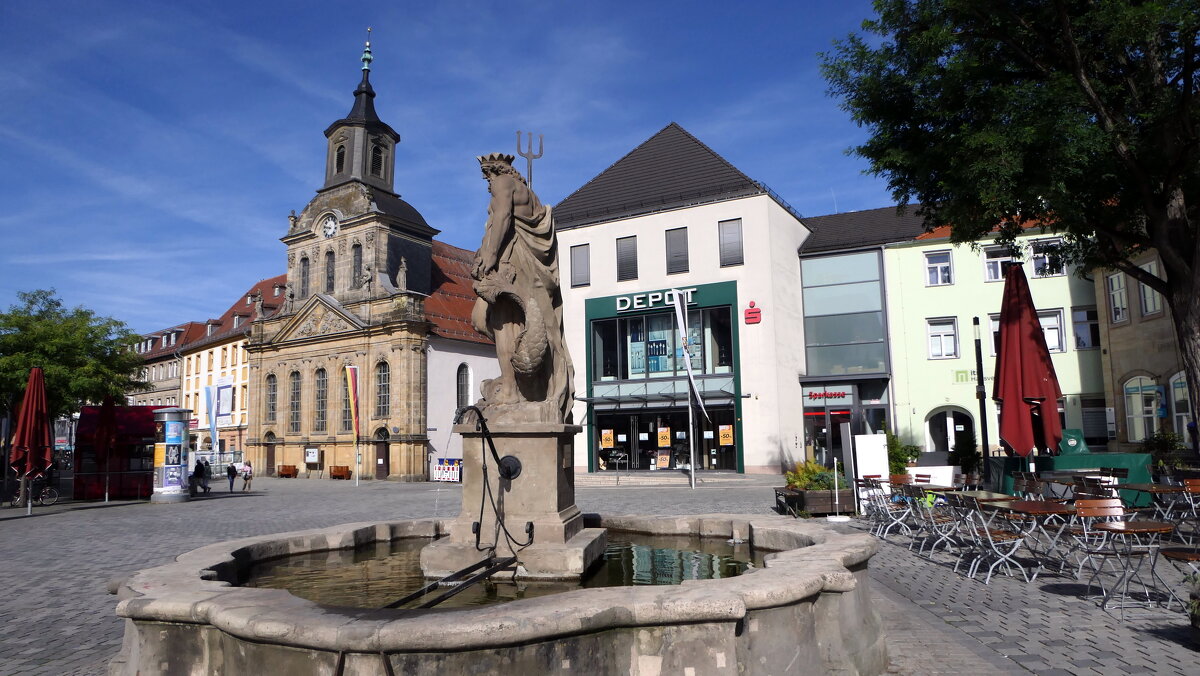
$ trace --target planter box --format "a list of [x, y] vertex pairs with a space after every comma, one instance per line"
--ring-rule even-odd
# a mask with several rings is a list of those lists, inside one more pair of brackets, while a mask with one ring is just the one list
[[798, 495], [797, 502], [798, 509], [813, 514], [831, 514], [835, 512], [834, 501], [834, 495], [837, 494], [838, 510], [844, 514], [853, 514], [855, 511], [853, 489], [846, 488], [838, 490], [801, 490], [795, 491]]

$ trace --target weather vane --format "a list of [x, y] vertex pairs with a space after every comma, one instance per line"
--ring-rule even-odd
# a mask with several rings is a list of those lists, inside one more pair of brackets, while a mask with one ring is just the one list
[[543, 151], [543, 135], [539, 134], [539, 149], [535, 155], [532, 151], [532, 132], [529, 132], [528, 145], [528, 150], [523, 152], [521, 140], [523, 132], [517, 130], [517, 154], [527, 159], [527, 184], [532, 188], [532, 168], [533, 160], [542, 157]]

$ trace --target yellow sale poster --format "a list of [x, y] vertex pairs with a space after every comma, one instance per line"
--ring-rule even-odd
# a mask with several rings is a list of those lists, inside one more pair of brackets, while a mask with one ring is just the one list
[[719, 425], [719, 444], [723, 446], [734, 445], [733, 425]]
[[611, 429], [603, 429], [601, 432], [601, 448], [609, 449], [614, 447], [614, 431]]
[[668, 427], [660, 427], [658, 430], [658, 447], [663, 448], [670, 447], [671, 443], [671, 429]]

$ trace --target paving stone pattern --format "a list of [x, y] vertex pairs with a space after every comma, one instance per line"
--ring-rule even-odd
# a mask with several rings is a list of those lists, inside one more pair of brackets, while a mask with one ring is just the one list
[[[104, 590], [109, 579], [168, 562], [181, 553], [215, 541], [360, 521], [457, 515], [462, 491], [456, 485], [326, 481], [258, 478], [251, 493], [224, 493], [215, 481], [212, 496], [177, 505], [154, 505], [139, 502], [69, 503], [35, 509], [33, 518], [14, 508], [0, 509], [0, 628], [0, 675], [97, 675], [106, 673], [108, 661], [119, 649], [123, 627], [114, 612], [116, 600]], [[916, 558], [903, 546], [885, 545], [872, 563], [873, 592], [888, 632], [891, 674], [973, 673], [1120, 674], [1132, 673], [1197, 674], [1197, 654], [1187, 647], [1186, 617], [1178, 611], [1124, 623], [1073, 596], [1068, 579], [1048, 578], [1029, 586], [1002, 577], [987, 587], [952, 573], [947, 565]], [[724, 485], [704, 485], [693, 491], [685, 487], [659, 486], [580, 488], [577, 501], [584, 511], [617, 514], [771, 513], [778, 476]]]

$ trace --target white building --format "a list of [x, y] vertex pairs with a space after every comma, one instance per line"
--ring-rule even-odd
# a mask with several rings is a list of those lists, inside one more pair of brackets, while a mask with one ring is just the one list
[[710, 420], [697, 413], [695, 439], [700, 468], [776, 474], [791, 466], [803, 452], [803, 426], [800, 416], [788, 414], [787, 403], [799, 401], [805, 360], [797, 338], [803, 334], [797, 251], [809, 233], [793, 210], [764, 186], [754, 181], [673, 122], [555, 206], [562, 276], [565, 334], [575, 366], [575, 422], [585, 428], [576, 441], [576, 468], [594, 471], [605, 468], [658, 469], [688, 465], [688, 387], [680, 337], [671, 303], [673, 288], [686, 293], [693, 372]]

